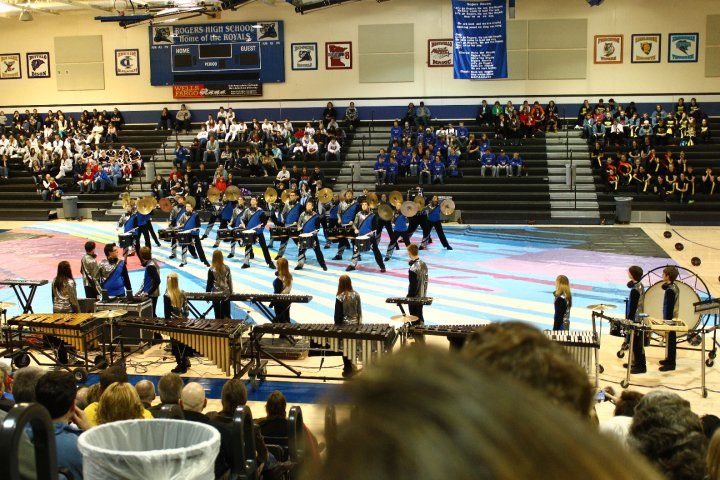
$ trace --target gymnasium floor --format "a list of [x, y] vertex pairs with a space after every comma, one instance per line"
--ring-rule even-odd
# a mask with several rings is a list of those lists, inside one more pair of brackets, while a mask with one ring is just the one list
[[[523, 320], [543, 329], [551, 328], [554, 279], [559, 273], [569, 276], [573, 292], [572, 329], [591, 329], [591, 311], [584, 307], [591, 304], [608, 303], [619, 306], [609, 313], [622, 314], [627, 293], [626, 267], [635, 263], [647, 270], [675, 263], [697, 272], [714, 296], [720, 294], [720, 262], [718, 228], [684, 227], [672, 230], [672, 238], [664, 238], [665, 225], [604, 227], [459, 226], [445, 228], [454, 251], [445, 251], [436, 240], [422, 255], [430, 270], [429, 296], [435, 297], [433, 305], [425, 309], [427, 324], [473, 324], [491, 321]], [[55, 221], [38, 223], [0, 222], [0, 278], [53, 279], [58, 261], [69, 260], [77, 277], [85, 240], [97, 241], [100, 255], [104, 243], [118, 240], [114, 223], [85, 221]], [[364, 254], [358, 270], [351, 274], [355, 288], [362, 294], [364, 322], [388, 323], [390, 316], [399, 313], [396, 306], [383, 303], [386, 297], [405, 295], [407, 287], [407, 257], [401, 248], [387, 266], [387, 273], [381, 274], [370, 253]], [[329, 270], [323, 273], [310, 251], [305, 269], [294, 273], [293, 293], [313, 295], [312, 303], [292, 306], [292, 321], [304, 323], [331, 323], [338, 275], [343, 273], [351, 254], [345, 253], [345, 261], [331, 261], [336, 248], [324, 250]], [[675, 389], [691, 402], [698, 413], [720, 412], [720, 392], [710, 392], [708, 399], [703, 399], [699, 392], [700, 358], [696, 352], [680, 352], [677, 372], [668, 374], [657, 373], [655, 366], [663, 351], [649, 348], [649, 373], [631, 380], [640, 389], [661, 385]], [[314, 383], [293, 381], [271, 382], [250, 393], [256, 416], [262, 416], [261, 402], [275, 387], [285, 392], [290, 403], [304, 405], [308, 424], [317, 431], [321, 426], [322, 411], [314, 405], [333, 389], [334, 382]], [[258, 248], [251, 269], [241, 270], [241, 258], [229, 260], [236, 292], [271, 292], [274, 272], [265, 266]], [[196, 259], [179, 269], [179, 259], [170, 260], [168, 243], [152, 252], [161, 263], [162, 292], [166, 275], [172, 270], [180, 274], [180, 287], [187, 291], [204, 291], [207, 269]], [[172, 358], [158, 346], [131, 360], [129, 372], [155, 379], [173, 367]], [[616, 385], [625, 373], [616, 354], [620, 339], [606, 335], [602, 337], [601, 360], [606, 372], [600, 377], [600, 386]], [[187, 376], [204, 378], [210, 399], [219, 399], [222, 374], [215, 366], [203, 359], [195, 359]], [[296, 363], [304, 371], [338, 378], [341, 365], [339, 357], [328, 357], [320, 368], [318, 356]], [[49, 285], [39, 289], [34, 307], [36, 313], [51, 311]], [[247, 313], [245, 304], [233, 305], [233, 316], [261, 324], [268, 321], [257, 312]], [[136, 257], [128, 259], [132, 284], [137, 291], [143, 272]], [[708, 388], [720, 391], [717, 366], [708, 370]], [[11, 289], [1, 288], [0, 301], [16, 301]], [[295, 265], [296, 249], [291, 243], [286, 254], [292, 269]], [[598, 406], [601, 417], [611, 414], [608, 403]], [[208, 258], [212, 250], [212, 238], [203, 242]], [[691, 266], [690, 258], [697, 256], [703, 261], [699, 267]], [[17, 307], [8, 310], [8, 317], [19, 313]], [[685, 249], [678, 251], [673, 245], [681, 241]], [[225, 254], [229, 253], [228, 244], [221, 245]], [[388, 245], [384, 236], [380, 250]], [[447, 345], [443, 337], [437, 343]]]

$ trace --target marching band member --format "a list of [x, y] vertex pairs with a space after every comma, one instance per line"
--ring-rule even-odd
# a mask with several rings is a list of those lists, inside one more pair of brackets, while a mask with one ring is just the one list
[[[320, 219], [320, 215], [314, 212], [314, 201], [308, 200], [305, 204], [305, 210], [300, 216], [298, 222], [298, 230], [305, 234], [312, 233], [313, 250], [320, 265], [324, 271], [328, 271], [318, 239], [318, 234]], [[306, 258], [306, 248], [300, 243], [298, 254], [298, 263], [294, 270], [301, 270], [305, 264]]]
[[426, 206], [427, 216], [427, 221], [428, 225], [427, 230], [423, 232], [423, 238], [421, 244], [421, 249], [425, 249], [430, 239], [432, 228], [436, 230], [439, 239], [444, 248], [448, 250], [454, 250], [449, 244], [444, 233], [441, 217], [441, 209], [438, 195], [432, 197], [430, 204]]
[[339, 198], [337, 194], [334, 194], [332, 199], [327, 205], [323, 205], [323, 211], [321, 219], [321, 223], [326, 241], [324, 248], [329, 249], [332, 243], [328, 238], [328, 229], [337, 227], [338, 223]]
[[183, 232], [192, 232], [192, 243], [183, 245], [182, 244], [180, 268], [187, 264], [187, 253], [189, 249], [192, 256], [195, 258], [196, 254], [205, 266], [209, 267], [211, 265], [207, 262], [200, 238], [199, 232], [200, 226], [200, 222], [199, 215], [195, 212], [192, 203], [187, 203], [186, 206], [185, 216], [183, 217], [184, 223], [180, 230]]
[[[288, 262], [284, 257], [277, 260], [277, 266], [276, 277], [273, 282], [273, 293], [276, 294], [289, 295], [292, 288], [293, 275], [289, 272]], [[269, 305], [274, 307], [276, 323], [290, 323], [290, 303], [281, 301], [274, 301]]]
[[[334, 320], [335, 325], [358, 325], [362, 324], [362, 308], [360, 295], [353, 289], [351, 278], [347, 275], [343, 275], [339, 276], [338, 289], [335, 303]], [[347, 377], [352, 375], [356, 369], [354, 364], [355, 356], [355, 352], [344, 352], [342, 357], [343, 361], [343, 376]]]
[[[667, 323], [678, 319], [679, 311], [679, 287], [674, 283], [680, 274], [676, 266], [666, 266], [663, 271], [663, 288], [665, 292], [663, 300], [663, 321]], [[670, 371], [675, 370], [676, 366], [677, 332], [671, 331], [667, 333], [667, 347], [666, 358], [660, 361], [660, 371]]]
[[261, 247], [265, 261], [270, 269], [276, 268], [270, 255], [264, 235], [264, 231], [266, 223], [268, 217], [264, 211], [258, 207], [258, 200], [255, 196], [250, 198], [250, 206], [242, 213], [242, 224], [246, 230], [253, 230], [256, 232], [253, 243], [245, 246], [245, 255], [242, 267], [244, 269], [250, 267], [250, 259], [254, 258], [253, 249], [254, 242], [257, 241]]
[[[393, 224], [392, 219], [388, 220], [384, 220], [378, 216], [377, 223], [377, 228], [376, 233], [379, 240], [381, 238], [383, 229], [387, 230], [391, 242], [394, 236], [392, 223]], [[379, 199], [378, 204], [375, 210], [377, 212], [382, 205], [386, 205], [392, 208], [388, 201], [387, 193], [382, 193]]]
[[395, 210], [393, 220], [394, 227], [393, 234], [390, 240], [384, 260], [386, 262], [391, 260], [395, 250], [398, 248], [400, 239], [402, 239], [406, 247], [410, 245], [411, 242], [410, 237], [411, 237], [408, 231], [408, 220], [406, 216], [401, 213], [401, 204], [397, 203]]
[[[337, 215], [337, 221], [339, 226], [347, 226], [352, 224], [356, 216], [359, 204], [354, 199], [354, 194], [352, 190], [347, 190], [344, 194], [344, 198], [339, 204]], [[347, 238], [341, 238], [338, 242], [338, 249], [337, 253], [333, 258], [333, 260], [341, 260], [344, 252], [346, 248], [350, 247], [350, 243]]]
[[[167, 275], [166, 287], [166, 291], [163, 298], [164, 302], [164, 317], [168, 319], [180, 319], [187, 318], [188, 311], [186, 298], [184, 293], [179, 287], [178, 275], [174, 272]], [[186, 373], [191, 365], [188, 358], [195, 352], [192, 348], [178, 341], [171, 337], [171, 350], [177, 362], [177, 366], [171, 371], [178, 374]]]
[[[644, 295], [644, 287], [641, 282], [644, 273], [642, 268], [636, 265], [629, 267], [628, 272], [629, 281], [627, 285], [630, 290], [629, 298], [626, 303], [626, 310], [625, 319], [638, 323], [638, 314], [643, 313], [644, 307], [643, 303]], [[635, 330], [632, 334], [634, 336], [633, 343], [631, 373], [636, 374], [646, 373], [646, 359], [644, 349], [644, 343], [645, 335], [643, 331], [639, 330]]]
[[100, 284], [103, 290], [107, 291], [108, 296], [113, 297], [124, 297], [127, 291], [131, 291], [132, 289], [125, 261], [119, 259], [118, 255], [119, 251], [115, 243], [105, 244], [104, 251], [106, 258], [99, 263], [99, 272]]
[[[206, 292], [212, 292], [221, 293], [225, 295], [231, 295], [233, 291], [232, 274], [230, 268], [224, 263], [222, 251], [218, 249], [213, 252], [211, 265], [208, 270], [208, 274], [206, 286]], [[230, 300], [215, 300], [213, 303], [213, 308], [216, 319], [227, 319], [231, 318], [231, 305]]]
[[[238, 201], [233, 210], [232, 216], [228, 226], [232, 231], [237, 229], [244, 228], [242, 221], [243, 221], [243, 214], [245, 210], [245, 197], [240, 197]], [[233, 234], [233, 239], [231, 242], [230, 255], [229, 253], [228, 258], [233, 258], [235, 255], [235, 248], [237, 243]]]
[[150, 235], [152, 238], [157, 248], [161, 246], [156, 234], [154, 228], [152, 224], [152, 218], [151, 214], [143, 214], [139, 212], [136, 212], [136, 216], [138, 229], [138, 246], [139, 244], [139, 236], [143, 235], [146, 247], [150, 247]]
[[157, 311], [156, 311], [160, 288], [161, 279], [160, 281], [159, 265], [156, 260], [152, 258], [151, 250], [149, 246], [144, 246], [139, 251], [138, 256], [143, 267], [145, 268], [143, 282], [141, 289], [137, 292], [137, 296], [143, 296], [151, 299], [153, 307], [153, 316], [157, 316]]
[[[282, 211], [283, 226], [290, 227], [296, 226], [301, 212], [302, 207], [298, 201], [298, 195], [296, 190], [290, 191], [288, 200], [285, 204]], [[290, 238], [288, 237], [282, 239], [275, 260], [283, 257]], [[293, 240], [297, 243], [297, 240]]]
[[[429, 278], [427, 265], [419, 258], [419, 247], [415, 244], [409, 244], [407, 250], [409, 261], [409, 266], [408, 277], [409, 283], [407, 295], [408, 298], [417, 298], [426, 297]], [[409, 314], [418, 317], [418, 320], [412, 323], [414, 325], [424, 325], [423, 304], [410, 304], [408, 307]], [[415, 341], [424, 343], [424, 335], [413, 335]]]
[[[219, 229], [223, 229], [227, 228], [228, 224], [231, 220], [236, 203], [235, 201], [226, 201], [222, 207], [222, 209], [212, 215], [201, 239], [206, 239], [217, 218], [221, 219]], [[220, 242], [216, 235], [216, 241], [212, 248], [218, 248], [220, 243]]]
[[96, 259], [97, 255], [95, 253], [96, 244], [92, 241], [85, 242], [85, 255], [82, 257], [80, 270], [82, 274], [85, 293], [85, 298], [91, 299], [92, 298], [96, 299], [99, 295], [99, 290], [98, 286], [99, 278], [99, 267]]
[[[176, 203], [171, 210], [169, 218], [169, 228], [176, 229], [178, 228], [182, 218], [185, 216], [185, 198], [181, 195], [176, 195]], [[178, 245], [177, 236], [171, 242], [171, 254], [168, 258], [172, 259], [176, 258], [176, 250]]]
[[118, 222], [118, 227], [123, 229], [124, 234], [132, 233], [134, 247], [126, 248], [123, 249], [123, 256], [125, 257], [133, 255], [135, 251], [139, 251], [139, 246], [138, 217], [133, 204], [131, 203], [125, 206], [125, 210]]
[[[366, 235], [370, 237], [370, 245], [374, 255], [376, 262], [380, 268], [381, 273], [386, 271], [382, 256], [378, 247], [378, 240], [376, 234], [376, 229], [374, 224], [376, 220], [376, 215], [370, 211], [368, 202], [365, 200], [360, 203], [361, 210], [356, 215], [353, 224], [353, 228], [358, 236], [364, 236]], [[357, 239], [353, 243], [353, 254], [350, 265], [346, 269], [346, 271], [354, 271], [360, 258], [360, 250], [358, 246]]]
[[569, 330], [570, 322], [570, 312], [572, 305], [572, 295], [568, 278], [564, 275], [560, 275], [556, 277], [556, 282], [554, 294], [554, 316], [553, 331]]

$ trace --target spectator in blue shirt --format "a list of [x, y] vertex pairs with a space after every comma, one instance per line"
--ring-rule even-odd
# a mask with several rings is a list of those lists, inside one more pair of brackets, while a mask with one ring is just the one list
[[424, 102], [422, 100], [416, 110], [416, 124], [419, 126], [427, 127], [431, 118], [431, 113], [429, 108], [425, 106]]
[[431, 183], [431, 174], [432, 176], [431, 166], [427, 157], [424, 157], [422, 163], [419, 167], [419, 184], [423, 184], [426, 182]]
[[455, 130], [456, 137], [458, 141], [459, 141], [463, 148], [467, 145], [469, 138], [469, 129], [464, 126], [464, 122], [459, 122], [459, 126]]
[[393, 122], [393, 125], [390, 130], [390, 144], [391, 146], [396, 139], [399, 143], [402, 140], [403, 136], [403, 130], [399, 125], [398, 119]]
[[376, 178], [376, 185], [384, 184], [386, 172], [385, 168], [385, 164], [387, 157], [384, 149], [380, 149], [380, 151], [377, 156], [376, 161], [374, 166], [374, 170]]
[[422, 162], [415, 151], [413, 151], [410, 157], [409, 162], [409, 175], [413, 176], [417, 176], [419, 175]]
[[[77, 407], [75, 403], [77, 390], [75, 379], [72, 373], [64, 371], [52, 371], [45, 374], [39, 379], [35, 389], [37, 402], [47, 409], [52, 419], [54, 429], [58, 467], [68, 469], [75, 480], [83, 479], [82, 456], [77, 445], [79, 435], [90, 426], [85, 413]], [[28, 430], [28, 435], [32, 438], [32, 431]]]
[[494, 169], [493, 176], [498, 176], [502, 173], [505, 173], [506, 176], [511, 176], [511, 171], [512, 171], [509, 157], [507, 155], [504, 150], [501, 150], [495, 161], [497, 167]]
[[437, 183], [444, 184], [445, 165], [443, 164], [441, 156], [437, 155], [432, 165], [431, 172], [432, 170], [432, 183]]
[[396, 155], [391, 154], [389, 161], [386, 167], [386, 184], [394, 185], [396, 182], [399, 166], [396, 160]]
[[483, 154], [480, 159], [481, 165], [481, 176], [485, 176], [486, 169], [490, 170], [492, 176], [495, 176], [496, 168], [495, 162], [496, 160], [491, 148], [488, 148]]
[[186, 147], [182, 146], [180, 142], [176, 142], [175, 155], [175, 159], [173, 162], [174, 165], [180, 168], [185, 169], [185, 168], [190, 156], [190, 151]]
[[459, 154], [455, 147], [451, 146], [448, 151], [447, 160], [447, 167], [448, 173], [450, 177], [458, 177], [462, 175], [459, 169]]
[[400, 154], [396, 155], [396, 159], [398, 162], [398, 174], [400, 177], [404, 177], [408, 175], [410, 167], [411, 150], [405, 149]]
[[518, 152], [515, 152], [512, 157], [510, 161], [513, 173], [517, 176], [521, 176], [522, 172], [523, 164], [523, 162]]

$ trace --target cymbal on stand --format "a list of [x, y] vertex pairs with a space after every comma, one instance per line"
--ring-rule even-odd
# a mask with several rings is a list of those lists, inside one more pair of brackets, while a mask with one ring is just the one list
[[454, 212], [456, 208], [454, 201], [450, 199], [444, 199], [440, 206], [441, 213], [444, 215], [452, 215]]
[[608, 304], [604, 304], [600, 303], [602, 304], [595, 304], [589, 305], [585, 308], [596, 311], [611, 310], [615, 309], [618, 307], [616, 305]]
[[95, 312], [93, 315], [94, 318], [104, 318], [108, 319], [113, 318], [120, 317], [127, 314], [128, 311], [121, 309], [116, 309], [114, 310], [107, 310], [99, 312]]
[[152, 196], [144, 197], [137, 202], [137, 209], [140, 214], [145, 215], [149, 215], [154, 210], [157, 205], [157, 200]]
[[290, 193], [290, 191], [288, 190], [284, 190], [281, 195], [281, 197], [280, 197], [282, 202], [285, 203], [289, 201]]
[[404, 315], [400, 314], [402, 315], [397, 315], [391, 316], [391, 320], [393, 321], [405, 323], [411, 323], [416, 321], [420, 318], [414, 315]]
[[414, 202], [417, 206], [419, 211], [425, 207], [425, 199], [423, 196], [419, 195], [415, 197]]
[[185, 204], [187, 205], [191, 205], [194, 209], [196, 206], [196, 199], [192, 196], [189, 195], [185, 197]]
[[228, 187], [227, 188], [224, 193], [224, 197], [226, 201], [236, 201], [240, 198], [241, 194], [240, 190], [237, 186], [233, 185], [232, 185]]

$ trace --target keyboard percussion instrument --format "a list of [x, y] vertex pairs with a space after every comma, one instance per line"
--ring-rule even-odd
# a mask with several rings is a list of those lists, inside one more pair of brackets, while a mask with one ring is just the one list
[[[48, 280], [36, 280], [14, 279], [5, 279], [0, 281], [0, 286], [10, 286], [13, 290], [24, 313], [33, 313], [32, 304], [38, 287], [49, 284]], [[28, 293], [23, 289], [28, 288]]]
[[229, 295], [216, 292], [185, 292], [190, 314], [196, 318], [205, 318], [213, 308], [211, 304], [204, 312], [192, 303], [195, 301], [203, 301], [207, 302], [218, 301], [226, 301], [245, 302], [253, 304], [260, 312], [264, 316], [271, 322], [275, 321], [276, 314], [270, 304], [276, 304], [285, 305], [289, 309], [292, 303], [307, 303], [311, 301], [313, 297], [309, 295], [294, 295], [278, 294], [256, 293], [234, 293]]

